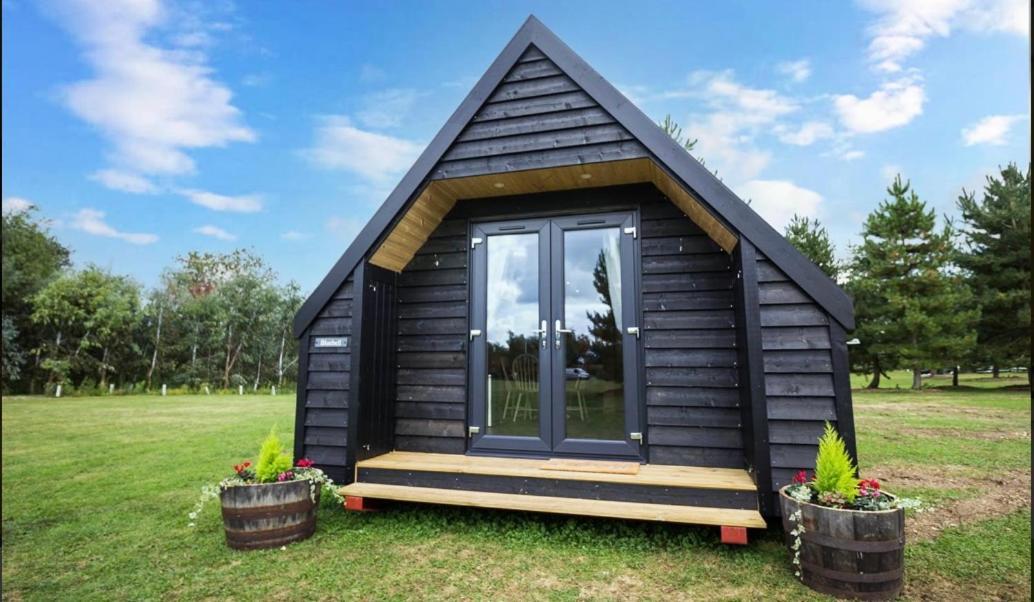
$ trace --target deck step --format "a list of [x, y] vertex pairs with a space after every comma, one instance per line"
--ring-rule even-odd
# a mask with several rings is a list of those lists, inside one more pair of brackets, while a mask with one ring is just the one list
[[733, 509], [648, 503], [613, 501], [448, 489], [356, 482], [339, 489], [342, 496], [473, 507], [626, 519], [630, 519], [676, 523], [721, 526], [763, 528], [767, 525], [760, 513], [755, 510]]
[[560, 471], [546, 468], [548, 461], [544, 459], [506, 458], [449, 454], [395, 451], [361, 461], [356, 465], [359, 476], [366, 469], [451, 473], [460, 474], [594, 482], [679, 488], [710, 489], [745, 492], [756, 492], [756, 486], [747, 471], [739, 469], [657, 465], [651, 464], [641, 465], [635, 474], [616, 472], [601, 472], [586, 462], [587, 471], [568, 470]]

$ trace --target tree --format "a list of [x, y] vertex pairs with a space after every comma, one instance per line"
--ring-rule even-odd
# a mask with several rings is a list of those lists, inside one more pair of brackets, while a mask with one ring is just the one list
[[1030, 371], [1031, 355], [1031, 206], [1030, 169], [1024, 174], [1015, 164], [1009, 164], [997, 177], [988, 175], [982, 199], [977, 199], [975, 193], [964, 190], [957, 202], [963, 221], [962, 231], [965, 247], [958, 260], [959, 264], [967, 273], [967, 280], [981, 309], [981, 315], [977, 327], [977, 345], [974, 360], [992, 365], [996, 377], [1001, 366], [1026, 365]]
[[39, 373], [35, 366], [38, 362], [28, 362], [27, 352], [38, 346], [38, 342], [43, 334], [31, 319], [33, 309], [31, 302], [35, 295], [69, 264], [69, 250], [58, 242], [49, 232], [47, 223], [35, 218], [34, 209], [28, 211], [7, 213], [2, 216], [2, 311], [4, 326], [3, 354], [4, 358], [3, 387], [8, 388], [16, 385], [15, 381], [21, 381], [23, 387], [29, 380], [29, 389]]
[[32, 320], [38, 325], [48, 330], [49, 335], [41, 341], [40, 351], [45, 359], [42, 366], [50, 372], [49, 383], [60, 384], [79, 377], [79, 386], [96, 374], [98, 387], [105, 388], [110, 375], [140, 356], [133, 336], [140, 316], [140, 287], [128, 277], [113, 275], [95, 266], [89, 266], [78, 272], [70, 272], [53, 281], [34, 296]]
[[658, 126], [676, 142], [688, 152], [692, 152], [698, 141], [697, 139], [692, 139], [683, 134], [681, 126], [673, 120], [670, 114], [666, 114], [662, 121], [658, 122]]
[[808, 258], [834, 281], [838, 278], [840, 268], [835, 256], [835, 250], [827, 230], [817, 219], [813, 220], [807, 217], [801, 217], [795, 213], [785, 230], [785, 236], [795, 248]]
[[949, 222], [938, 232], [934, 213], [899, 175], [887, 191], [891, 198], [882, 202], [866, 219], [863, 229], [863, 242], [855, 251], [851, 267], [852, 277], [850, 288], [854, 295], [858, 326], [855, 333], [861, 341], [862, 352], [853, 360], [869, 363], [864, 368], [874, 374], [873, 386], [878, 385], [881, 371], [903, 366], [913, 371], [913, 388], [921, 388], [922, 369], [947, 361], [956, 360], [974, 344], [975, 334], [972, 327], [979, 314], [972, 304], [972, 296], [960, 275], [952, 270], [956, 252], [953, 243], [953, 230]]

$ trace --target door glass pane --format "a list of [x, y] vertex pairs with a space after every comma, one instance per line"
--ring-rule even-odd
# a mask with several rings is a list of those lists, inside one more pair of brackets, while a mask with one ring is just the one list
[[498, 435], [539, 436], [539, 334], [539, 280], [538, 233], [487, 236], [487, 319], [486, 323], [487, 367], [486, 434]]
[[564, 364], [566, 433], [567, 438], [625, 440], [625, 430], [621, 308], [622, 275], [620, 268], [620, 236], [618, 227], [587, 230], [564, 231], [564, 327], [573, 331], [566, 339]]

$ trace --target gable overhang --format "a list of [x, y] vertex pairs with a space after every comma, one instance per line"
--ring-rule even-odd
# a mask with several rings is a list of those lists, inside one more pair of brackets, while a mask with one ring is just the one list
[[[593, 187], [622, 183], [652, 182], [727, 251], [743, 236], [848, 331], [854, 329], [853, 305], [848, 295], [713, 174], [687, 152], [546, 27], [533, 16], [529, 17], [334, 266], [300, 308], [294, 319], [294, 334], [300, 336], [335, 292], [364, 257], [379, 266], [400, 271], [418, 248], [411, 248], [430, 234], [427, 225], [437, 225], [455, 202], [462, 198], [484, 198], [528, 192], [564, 189], [545, 187], [573, 177], [586, 183], [568, 188]], [[648, 151], [649, 157], [644, 158], [446, 179], [432, 179], [435, 167], [524, 52], [531, 47], [537, 48], [618, 122]], [[625, 168], [634, 175], [622, 181]], [[591, 174], [587, 181], [581, 174]]]
[[436, 180], [426, 184], [377, 246], [368, 261], [374, 265], [400, 273], [428, 239], [457, 201], [470, 199], [489, 202], [499, 197], [640, 183], [651, 183], [660, 190], [713, 240], [728, 253], [732, 253], [738, 241], [736, 234], [672, 177], [669, 172], [650, 158], [643, 157], [624, 160], [573, 165]]

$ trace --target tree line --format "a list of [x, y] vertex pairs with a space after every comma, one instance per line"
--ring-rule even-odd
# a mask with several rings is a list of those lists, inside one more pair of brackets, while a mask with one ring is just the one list
[[69, 250], [52, 237], [47, 224], [29, 211], [3, 215], [3, 326], [2, 375], [4, 392], [54, 393], [59, 385], [67, 392], [149, 391], [165, 386], [193, 391], [293, 386], [297, 376], [297, 343], [290, 330], [293, 316], [302, 301], [297, 284], [279, 285], [277, 275], [255, 253], [242, 249], [227, 253], [188, 253], [162, 272], [158, 286], [147, 289], [127, 276], [115, 274], [94, 265], [72, 270]]
[[[70, 268], [70, 251], [51, 236], [47, 224], [30, 211], [3, 215], [3, 377], [4, 392], [52, 393], [59, 384], [67, 391], [152, 390], [163, 384], [189, 390], [282, 387], [296, 383], [297, 342], [290, 332], [292, 319], [302, 300], [297, 284], [279, 285], [277, 275], [254, 253], [240, 249], [226, 254], [190, 252], [161, 273], [160, 284], [147, 290], [130, 278], [90, 265], [78, 270]], [[913, 372], [913, 387], [919, 387], [924, 369], [977, 368], [1030, 367], [1031, 219], [1030, 172], [1011, 165], [988, 177], [982, 194], [963, 190], [957, 201], [958, 223], [946, 217], [939, 223], [935, 212], [900, 175], [887, 189], [887, 197], [865, 218], [861, 243], [851, 248], [848, 261], [839, 262], [827, 229], [816, 220], [794, 216], [784, 235], [828, 275], [842, 284], [854, 301], [859, 344], [851, 348], [852, 369], [870, 375], [873, 388], [890, 370], [907, 369]]]
[[850, 259], [839, 263], [827, 231], [818, 221], [794, 216], [784, 235], [828, 275], [842, 283], [854, 302], [857, 326], [853, 334], [860, 342], [850, 350], [852, 370], [872, 376], [869, 386], [875, 389], [890, 370], [906, 369], [912, 372], [912, 388], [921, 388], [923, 371], [951, 368], [957, 380], [958, 368], [990, 368], [996, 378], [1001, 368], [1024, 367], [1031, 373], [1031, 204], [1030, 173], [1012, 164], [987, 177], [983, 194], [963, 190], [957, 200], [958, 222], [946, 216], [939, 225], [935, 212], [900, 175], [887, 189], [887, 196], [863, 223], [861, 244], [850, 248]]

